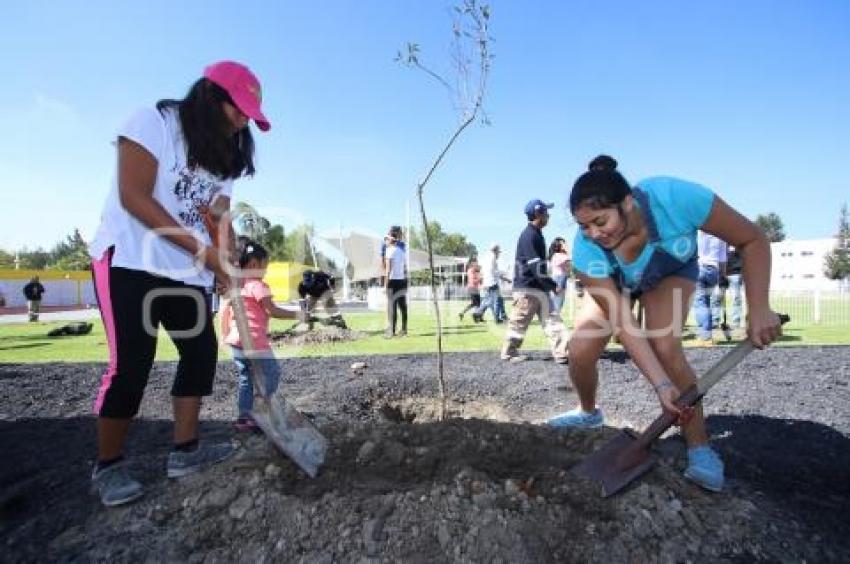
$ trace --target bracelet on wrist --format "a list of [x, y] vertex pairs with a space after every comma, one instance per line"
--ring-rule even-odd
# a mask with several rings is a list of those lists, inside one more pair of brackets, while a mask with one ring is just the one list
[[671, 381], [667, 380], [658, 383], [653, 386], [656, 392], [660, 392], [666, 389], [670, 388], [674, 388], [674, 386]]

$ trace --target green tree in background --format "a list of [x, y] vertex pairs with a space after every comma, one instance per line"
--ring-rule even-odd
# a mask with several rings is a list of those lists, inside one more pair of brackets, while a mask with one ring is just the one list
[[315, 227], [311, 224], [299, 225], [287, 232], [281, 224], [273, 224], [252, 206], [245, 202], [239, 202], [234, 205], [232, 213], [234, 227], [239, 234], [247, 236], [255, 240], [264, 246], [269, 253], [270, 260], [274, 261], [291, 262], [310, 266], [314, 266], [314, 252], [315, 261], [320, 269], [333, 273], [338, 269], [333, 261], [311, 247], [311, 242], [315, 236]]
[[[80, 234], [79, 230], [75, 228], [66, 238], [55, 245], [51, 250], [47, 251], [40, 247], [33, 249], [24, 248], [18, 252], [19, 262], [19, 268], [30, 270], [42, 270], [46, 269], [65, 270], [90, 270], [91, 262], [87, 244]], [[14, 257], [11, 253], [0, 250], [0, 268], [15, 268]]]
[[0, 249], [0, 269], [14, 269], [14, 255], [4, 250]]
[[51, 261], [51, 253], [40, 247], [39, 248], [32, 250], [25, 248], [19, 251], [18, 255], [20, 262], [19, 266], [21, 269], [38, 270], [42, 270], [46, 268]]
[[[311, 239], [314, 235], [314, 229], [311, 224], [297, 226], [293, 229], [286, 238], [287, 251], [291, 262], [307, 265], [314, 265], [314, 251], [310, 243]], [[318, 262], [318, 256], [315, 261]]]
[[315, 267], [326, 272], [339, 274], [337, 266], [334, 261], [313, 247], [311, 243], [316, 238], [315, 229], [312, 224], [304, 224], [294, 228], [286, 237], [286, 247], [289, 261], [296, 263]]
[[848, 214], [848, 208], [846, 203], [842, 205], [839, 215], [839, 222], [838, 231], [836, 235], [836, 245], [834, 249], [826, 255], [824, 262], [824, 273], [827, 278], [834, 280], [841, 280], [850, 277], [850, 214]]
[[756, 217], [755, 222], [765, 233], [770, 242], [778, 242], [783, 241], [786, 237], [784, 229], [784, 225], [780, 217], [775, 212], [771, 212], [765, 215], [760, 214]]
[[286, 244], [286, 236], [283, 226], [279, 224], [273, 224], [265, 233], [261, 242], [266, 248], [272, 261], [288, 261], [289, 257], [287, 253]]
[[263, 239], [265, 235], [271, 227], [269, 220], [264, 217], [252, 206], [245, 202], [237, 202], [232, 209], [231, 214], [234, 227], [239, 234], [250, 238], [265, 245]]
[[[429, 225], [429, 233], [432, 243], [432, 248], [435, 255], [449, 256], [469, 258], [477, 255], [476, 246], [469, 242], [464, 234], [455, 232], [445, 232], [438, 221], [430, 220]], [[424, 228], [412, 228], [409, 237], [409, 243], [411, 249], [426, 250], [426, 245]], [[463, 272], [463, 265], [453, 269], [444, 268], [433, 274], [439, 283], [444, 283], [447, 278], [455, 277]], [[411, 285], [425, 285], [430, 283], [430, 272], [426, 270], [409, 273]]]
[[[455, 232], [448, 233], [443, 230], [441, 225], [438, 221], [430, 220], [428, 228], [434, 254], [446, 256], [465, 257], [470, 257], [477, 254], [477, 250], [475, 246], [469, 242], [464, 234]], [[420, 228], [413, 228], [409, 236], [409, 240], [411, 248], [426, 250], [426, 245], [424, 229]]]
[[78, 229], [74, 229], [73, 233], [67, 236], [66, 240], [57, 244], [50, 252], [50, 261], [47, 268], [58, 270], [90, 270], [91, 260], [88, 249], [88, 245], [83, 239]]

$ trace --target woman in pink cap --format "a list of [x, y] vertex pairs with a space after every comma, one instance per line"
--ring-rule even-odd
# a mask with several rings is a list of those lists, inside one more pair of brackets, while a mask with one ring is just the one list
[[220, 217], [229, 209], [233, 180], [254, 173], [254, 142], [248, 123], [252, 119], [263, 132], [271, 127], [261, 110], [261, 84], [247, 66], [226, 60], [207, 67], [183, 100], [161, 100], [156, 106], [140, 109], [117, 132], [117, 172], [103, 211], [98, 232], [90, 246], [94, 283], [111, 354], [93, 408], [98, 417], [98, 460], [92, 474], [93, 488], [108, 507], [130, 502], [142, 495], [142, 485], [131, 477], [124, 460], [123, 449], [131, 418], [137, 414], [155, 355], [158, 329], [160, 325], [168, 332], [180, 355], [173, 384], [174, 446], [167, 459], [167, 475], [175, 479], [227, 458], [234, 450], [232, 443], [200, 444], [198, 438], [198, 420], [202, 397], [211, 394], [217, 361], [217, 345], [210, 308], [209, 291], [216, 283], [227, 284], [226, 259], [215, 248], [217, 237], [210, 216]]

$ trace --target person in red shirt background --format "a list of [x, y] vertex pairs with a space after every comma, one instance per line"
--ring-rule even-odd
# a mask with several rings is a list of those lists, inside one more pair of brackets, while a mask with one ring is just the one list
[[471, 309], [480, 307], [481, 301], [480, 288], [482, 284], [482, 279], [479, 265], [476, 258], [472, 257], [469, 262], [467, 269], [467, 287], [469, 296], [471, 301], [459, 314], [460, 321], [462, 321], [466, 312]]

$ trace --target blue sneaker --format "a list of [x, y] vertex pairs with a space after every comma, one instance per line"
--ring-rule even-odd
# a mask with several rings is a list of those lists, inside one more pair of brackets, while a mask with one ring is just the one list
[[716, 452], [707, 445], [700, 446], [688, 449], [688, 466], [683, 475], [703, 488], [714, 492], [718, 492], [722, 490], [724, 482], [724, 466], [722, 461]]
[[97, 470], [97, 464], [94, 468], [91, 479], [93, 492], [99, 495], [104, 506], [111, 507], [121, 505], [134, 501], [143, 495], [143, 487], [139, 482], [132, 478], [128, 471], [126, 462], [119, 462], [101, 470]]
[[224, 461], [236, 452], [236, 446], [230, 441], [210, 444], [203, 443], [199, 444], [196, 450], [189, 452], [171, 451], [168, 456], [166, 468], [168, 478], [177, 478], [200, 471], [210, 465]]
[[589, 413], [584, 411], [579, 407], [570, 411], [565, 412], [550, 418], [547, 422], [550, 426], [557, 427], [595, 428], [603, 426], [604, 421], [604, 416], [601, 410], [597, 408], [592, 412]]

